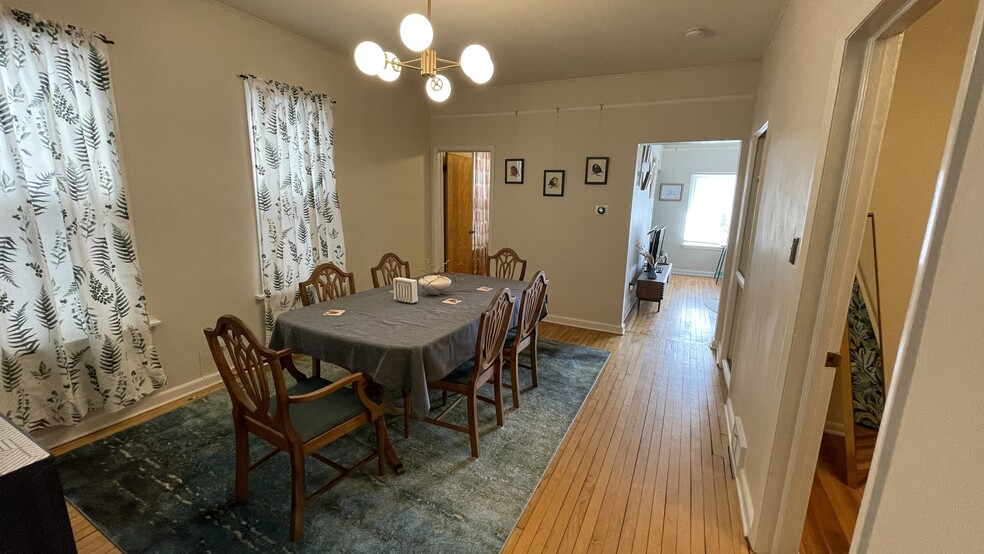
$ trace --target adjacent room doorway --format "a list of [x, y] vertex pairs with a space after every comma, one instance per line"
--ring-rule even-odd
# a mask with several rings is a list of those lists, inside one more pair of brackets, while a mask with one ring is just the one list
[[489, 240], [489, 210], [491, 187], [491, 151], [440, 151], [439, 156], [441, 171], [443, 218], [443, 260], [435, 265], [446, 264], [446, 271], [459, 273], [484, 274]]

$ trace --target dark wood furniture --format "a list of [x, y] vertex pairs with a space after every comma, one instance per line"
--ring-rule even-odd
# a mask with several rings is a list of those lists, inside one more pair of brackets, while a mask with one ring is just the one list
[[0, 500], [0, 552], [21, 553], [39, 552], [75, 554], [77, 550], [54, 458], [37, 444], [28, 434], [0, 417]]
[[[299, 288], [302, 305], [307, 306], [355, 293], [354, 280], [354, 275], [343, 271], [332, 263], [326, 263], [316, 267], [309, 279], [300, 283]], [[312, 365], [315, 376], [320, 376], [320, 360], [312, 357]], [[310, 295], [313, 289], [314, 295]]]
[[[307, 377], [294, 366], [290, 349], [275, 351], [264, 347], [242, 321], [230, 314], [219, 318], [214, 329], [203, 330], [214, 360], [232, 400], [235, 435], [235, 501], [246, 502], [248, 487], [248, 473], [280, 451], [290, 455], [292, 491], [290, 537], [294, 542], [303, 536], [304, 509], [310, 500], [333, 487], [358, 468], [376, 458], [381, 476], [388, 461], [398, 475], [403, 472], [402, 465], [388, 438], [382, 407], [369, 399], [365, 392], [365, 380], [362, 374], [354, 373], [334, 384], [317, 376]], [[320, 449], [358, 428], [369, 424], [375, 424], [376, 450], [352, 467], [347, 468], [319, 454]], [[305, 461], [308, 455], [340, 472], [337, 477], [310, 495], [305, 494]], [[274, 446], [272, 451], [250, 465], [249, 434], [253, 434]], [[286, 369], [298, 382], [287, 388], [283, 374]], [[269, 375], [275, 389], [270, 391]]]
[[656, 302], [658, 306], [657, 311], [661, 310], [661, 301], [665, 297], [669, 283], [672, 267], [671, 263], [665, 264], [656, 264], [655, 269], [648, 272], [644, 271], [638, 276], [636, 283], [636, 288], [637, 304], [640, 304], [642, 300]]
[[[501, 288], [495, 294], [491, 302], [480, 317], [474, 357], [459, 366], [443, 378], [430, 382], [428, 387], [452, 393], [459, 394], [459, 398], [434, 418], [424, 417], [425, 422], [469, 434], [471, 446], [471, 456], [477, 458], [479, 454], [478, 424], [477, 413], [477, 399], [495, 404], [497, 425], [503, 426], [502, 380], [503, 350], [505, 340], [514, 306], [514, 300], [507, 288]], [[467, 400], [468, 426], [464, 427], [442, 421], [443, 417], [463, 399]], [[494, 399], [478, 396], [478, 389], [491, 380], [494, 385]]]
[[[431, 410], [428, 382], [440, 379], [473, 356], [479, 320], [496, 290], [505, 287], [519, 295], [529, 283], [468, 274], [454, 274], [452, 287], [443, 296], [422, 295], [414, 305], [398, 303], [386, 288], [371, 289], [314, 306], [304, 307], [283, 313], [276, 320], [269, 344], [274, 349], [290, 348], [293, 352], [314, 357], [341, 367], [361, 371], [379, 385], [410, 392], [414, 417], [421, 418]], [[343, 316], [331, 317], [322, 315], [327, 308], [346, 310]], [[510, 325], [514, 327], [519, 310], [518, 298]], [[449, 305], [442, 302], [449, 297], [461, 300], [461, 304]]]
[[[354, 275], [344, 271], [332, 263], [325, 263], [316, 267], [308, 280], [301, 282], [299, 286], [302, 304], [306, 306], [355, 293]], [[313, 289], [314, 295], [310, 295]]]
[[[516, 252], [510, 248], [502, 248], [493, 255], [486, 257], [486, 274], [500, 279], [525, 280], [525, 274], [527, 261], [520, 258]], [[519, 275], [515, 276], [518, 269]]]
[[505, 347], [505, 358], [509, 360], [511, 379], [505, 386], [511, 389], [514, 408], [519, 408], [520, 404], [519, 369], [519, 353], [529, 347], [531, 362], [529, 366], [521, 365], [531, 371], [533, 389], [538, 387], [537, 363], [537, 348], [538, 326], [546, 298], [546, 292], [549, 281], [543, 271], [536, 271], [527, 289], [522, 293], [519, 316], [517, 326], [510, 330], [507, 336]]
[[410, 278], [410, 267], [408, 262], [404, 261], [394, 253], [387, 253], [382, 256], [379, 262], [375, 267], [371, 268], [371, 274], [374, 288], [378, 288], [383, 285], [391, 285], [394, 278], [399, 277]]

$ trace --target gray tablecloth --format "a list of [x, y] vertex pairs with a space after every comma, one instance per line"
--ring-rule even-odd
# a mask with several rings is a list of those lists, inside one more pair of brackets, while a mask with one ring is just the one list
[[[421, 295], [418, 304], [402, 304], [393, 299], [390, 287], [382, 287], [284, 313], [276, 321], [270, 344], [273, 349], [291, 348], [295, 353], [308, 355], [353, 371], [364, 372], [380, 385], [409, 391], [415, 415], [422, 418], [430, 409], [427, 383], [445, 376], [462, 363], [474, 356], [479, 317], [499, 288], [507, 287], [515, 298], [512, 325], [517, 321], [520, 296], [528, 283], [473, 275], [454, 275], [454, 284], [445, 294], [438, 296]], [[342, 309], [346, 312], [340, 316], [323, 315], [329, 309]], [[442, 302], [450, 298], [461, 299], [461, 304], [451, 305]], [[494, 289], [486, 292], [475, 290], [482, 286]]]

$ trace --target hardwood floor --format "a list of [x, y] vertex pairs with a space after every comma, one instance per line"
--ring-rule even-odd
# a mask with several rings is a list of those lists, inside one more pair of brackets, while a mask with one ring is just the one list
[[741, 528], [736, 489], [725, 450], [727, 444], [723, 414], [724, 386], [709, 349], [716, 316], [704, 303], [716, 300], [719, 290], [710, 279], [675, 275], [660, 313], [653, 304], [645, 303], [623, 337], [544, 323], [541, 336], [611, 350], [613, 354], [508, 541], [503, 552], [749, 552]]
[[[724, 386], [708, 346], [713, 335], [716, 316], [705, 304], [715, 305], [719, 289], [711, 279], [674, 275], [660, 313], [654, 304], [644, 303], [624, 336], [543, 323], [541, 337], [611, 350], [612, 355], [506, 544], [503, 552], [692, 552], [747, 553], [749, 549], [742, 533], [735, 483], [726, 453], [727, 438], [723, 412]], [[113, 547], [70, 506], [77, 541], [91, 548]], [[83, 552], [111, 552], [116, 550], [87, 550]]]
[[858, 470], [862, 485], [856, 489], [849, 487], [845, 479], [845, 458], [843, 437], [824, 433], [818, 458], [818, 464], [814, 477], [800, 549], [801, 554], [839, 554], [849, 552], [864, 490], [864, 481], [871, 464], [877, 432], [861, 426], [855, 426]]

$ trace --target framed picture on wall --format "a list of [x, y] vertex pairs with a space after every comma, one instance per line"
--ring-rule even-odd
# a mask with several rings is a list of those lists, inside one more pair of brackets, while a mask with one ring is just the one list
[[660, 185], [659, 201], [681, 201], [682, 199], [684, 185], [681, 183], [664, 183]]
[[544, 170], [543, 189], [543, 196], [564, 197], [565, 175], [565, 170]]
[[505, 159], [505, 183], [514, 184], [524, 184], [524, 159]]
[[608, 176], [609, 157], [587, 157], [585, 169], [585, 184], [603, 185], [607, 184]]

